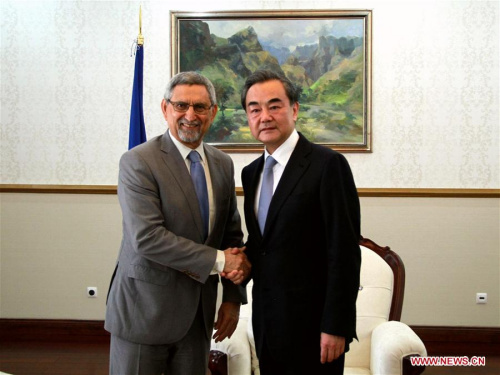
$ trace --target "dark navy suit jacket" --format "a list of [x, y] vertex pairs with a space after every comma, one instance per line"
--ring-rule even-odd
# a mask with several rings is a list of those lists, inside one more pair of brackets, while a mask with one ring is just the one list
[[248, 236], [246, 253], [252, 263], [253, 293], [253, 324], [257, 353], [261, 352], [264, 338], [269, 349], [275, 356], [294, 361], [298, 358], [289, 359], [289, 354], [311, 350], [320, 359], [320, 332], [346, 337], [346, 349], [356, 334], [356, 300], [359, 287], [359, 278], [361, 257], [359, 245], [360, 233], [360, 207], [356, 188], [350, 168], [344, 156], [330, 149], [311, 143], [301, 135], [284, 171], [271, 202], [264, 232], [261, 234], [254, 211], [256, 191], [264, 161], [263, 155], [242, 170], [242, 181], [245, 197], [244, 207]]

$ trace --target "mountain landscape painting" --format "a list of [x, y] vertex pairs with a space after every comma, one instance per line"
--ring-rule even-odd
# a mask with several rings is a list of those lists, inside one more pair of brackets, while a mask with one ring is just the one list
[[176, 72], [193, 70], [205, 75], [213, 82], [216, 89], [219, 112], [204, 140], [217, 146], [235, 147], [243, 150], [256, 144], [248, 128], [246, 116], [240, 102], [241, 89], [246, 78], [257, 69], [269, 69], [284, 74], [295, 84], [301, 87], [300, 108], [296, 128], [310, 140], [316, 143], [324, 144], [340, 150], [369, 151], [370, 115], [369, 101], [370, 73], [366, 17], [347, 17], [343, 16], [318, 18], [290, 17], [271, 18], [267, 17], [183, 18], [176, 19], [177, 34], [173, 40], [178, 50], [172, 53], [179, 59], [173, 63]]

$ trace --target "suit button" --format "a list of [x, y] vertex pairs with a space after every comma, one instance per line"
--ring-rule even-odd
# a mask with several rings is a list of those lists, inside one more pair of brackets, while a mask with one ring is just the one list
[[264, 256], [267, 255], [266, 251], [262, 251], [261, 254], [262, 255]]

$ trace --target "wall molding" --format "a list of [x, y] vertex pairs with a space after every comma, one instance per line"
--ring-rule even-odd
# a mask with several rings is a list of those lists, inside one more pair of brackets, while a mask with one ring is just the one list
[[444, 198], [500, 198], [500, 189], [464, 189], [442, 188], [358, 188], [358, 193], [360, 197], [415, 197]]
[[[441, 198], [500, 198], [500, 189], [469, 189], [439, 188], [358, 188], [358, 193], [360, 197], [418, 197]], [[0, 193], [21, 193], [44, 194], [91, 194], [110, 195], [117, 194], [117, 185], [47, 185], [25, 184], [0, 184]], [[237, 196], [243, 196], [243, 189], [237, 186], [236, 190]]]
[[46, 194], [117, 194], [117, 185], [42, 185], [20, 184], [0, 184], [0, 193], [23, 193]]
[[[429, 356], [443, 355], [478, 356], [497, 355], [500, 351], [500, 327], [437, 326], [420, 326], [416, 325], [411, 327], [424, 342]], [[104, 320], [64, 320], [42, 319], [5, 319], [0, 319], [0, 342], [17, 341], [32, 341], [36, 340], [49, 341], [73, 340], [84, 341], [104, 341], [109, 340], [110, 334], [104, 330]]]

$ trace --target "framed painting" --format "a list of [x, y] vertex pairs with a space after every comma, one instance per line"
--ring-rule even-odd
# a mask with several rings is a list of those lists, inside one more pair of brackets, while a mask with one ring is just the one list
[[310, 140], [343, 152], [371, 152], [371, 10], [347, 10], [337, 11], [296, 11], [229, 11], [196, 13], [176, 11], [171, 12], [171, 62], [172, 75], [182, 71], [197, 71], [210, 79], [216, 88], [219, 111], [209, 131], [205, 137], [205, 141], [223, 150], [231, 152], [254, 152], [263, 150], [263, 146], [252, 138], [247, 123], [246, 114], [240, 103], [240, 95], [245, 79], [253, 72], [259, 69], [270, 69], [286, 75], [293, 83], [301, 87], [300, 108], [296, 128]]

